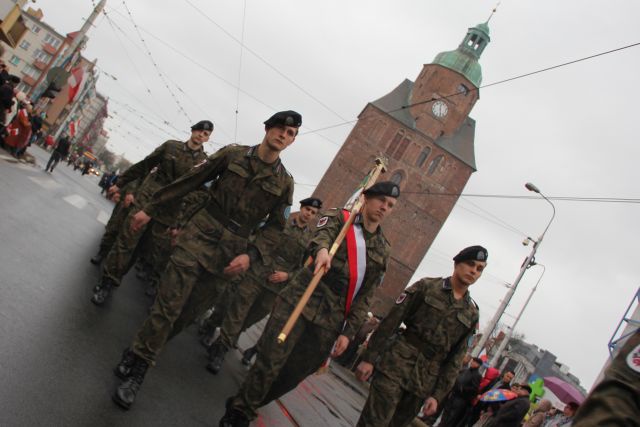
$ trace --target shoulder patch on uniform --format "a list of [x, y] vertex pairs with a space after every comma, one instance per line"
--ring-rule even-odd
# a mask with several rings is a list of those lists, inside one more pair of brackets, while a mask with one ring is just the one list
[[629, 367], [629, 368], [638, 373], [640, 373], [640, 344], [639, 344], [629, 352], [626, 358], [626, 362]]
[[326, 225], [329, 219], [329, 217], [327, 216], [323, 216], [325, 217], [320, 218], [316, 226], [318, 228], [320, 228]]
[[397, 298], [395, 302], [396, 305], [402, 304], [405, 300], [407, 296], [407, 293], [403, 292], [397, 297]]

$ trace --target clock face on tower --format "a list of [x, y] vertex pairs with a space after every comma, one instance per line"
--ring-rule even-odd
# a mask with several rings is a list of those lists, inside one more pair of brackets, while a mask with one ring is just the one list
[[440, 100], [433, 102], [432, 109], [432, 111], [435, 116], [439, 118], [443, 118], [447, 115], [448, 111], [448, 107], [446, 103]]

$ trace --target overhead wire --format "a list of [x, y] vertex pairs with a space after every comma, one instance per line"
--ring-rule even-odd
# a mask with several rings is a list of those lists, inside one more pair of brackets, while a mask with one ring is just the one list
[[[116, 37], [122, 48], [122, 50], [125, 54], [127, 58], [132, 65], [142, 85], [146, 90], [147, 94], [152, 98], [154, 102], [154, 106], [159, 105], [158, 100], [154, 98], [154, 94], [153, 93], [146, 83], [141, 74], [135, 63], [129, 54], [124, 43], [122, 41], [116, 30], [116, 25], [111, 18], [107, 13], [106, 9], [103, 10], [104, 15], [111, 27]], [[163, 120], [167, 120], [163, 118]]]
[[240, 52], [239, 56], [238, 79], [238, 89], [236, 95], [235, 123], [234, 134], [234, 142], [237, 142], [238, 124], [239, 109], [240, 97], [240, 93], [242, 70], [244, 46], [245, 25], [246, 21], [246, 0], [244, 0], [243, 4], [243, 11], [242, 24], [241, 37]]
[[124, 0], [121, 1], [134, 27], [136, 32], [142, 43], [147, 53], [149, 59], [153, 65], [159, 76], [162, 82], [165, 86], [167, 90], [170, 94], [178, 108], [178, 111], [184, 115], [190, 124], [192, 120], [182, 105], [173, 91], [169, 86], [164, 76], [164, 74], [155, 60], [145, 40], [134, 19], [132, 14]]
[[[270, 110], [275, 111], [276, 108], [267, 103], [221, 76], [209, 68], [193, 58], [187, 55], [181, 50], [175, 47], [152, 33], [143, 27], [138, 25], [138, 29], [139, 29], [158, 42], [201, 69], [225, 84], [241, 92], [241, 93], [254, 101]], [[333, 145], [339, 147], [343, 144], [341, 144], [332, 140], [328, 137], [319, 133], [313, 132], [301, 132], [300, 135], [312, 133]], [[111, 9], [111, 11], [125, 18], [127, 18], [116, 9]]]
[[222, 31], [226, 35], [237, 43], [248, 52], [250, 53], [291, 84], [317, 103], [342, 120], [346, 120], [346, 119], [330, 107], [293, 80], [252, 49], [245, 45], [243, 40], [239, 40], [232, 34], [202, 10], [196, 6], [189, 0], [183, 0], [200, 14]]

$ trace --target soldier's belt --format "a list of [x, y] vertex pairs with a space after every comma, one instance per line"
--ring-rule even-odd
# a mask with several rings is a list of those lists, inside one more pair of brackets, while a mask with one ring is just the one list
[[431, 361], [437, 353], [436, 349], [427, 343], [413, 331], [407, 329], [402, 335], [405, 341], [412, 346], [422, 353], [425, 358]]
[[219, 207], [214, 203], [209, 203], [206, 207], [207, 212], [215, 219], [224, 227], [228, 230], [237, 235], [244, 238], [248, 238], [251, 233], [251, 228], [243, 225], [227, 217], [227, 215], [221, 211]]

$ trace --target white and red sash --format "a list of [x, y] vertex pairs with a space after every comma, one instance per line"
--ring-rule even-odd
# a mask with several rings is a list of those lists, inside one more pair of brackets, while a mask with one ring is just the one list
[[[361, 288], [366, 270], [366, 244], [361, 224], [354, 221], [348, 230], [346, 235], [347, 253], [347, 257], [349, 269], [349, 283], [345, 309], [345, 320], [349, 312], [351, 305], [356, 296]], [[343, 209], [343, 217], [345, 222], [349, 220], [350, 212]]]

